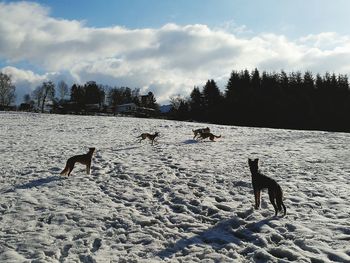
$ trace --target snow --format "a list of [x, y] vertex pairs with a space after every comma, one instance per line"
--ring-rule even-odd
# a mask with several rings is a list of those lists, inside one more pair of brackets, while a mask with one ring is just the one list
[[[212, 133], [223, 136], [214, 142], [192, 140], [192, 129], [209, 126], [196, 123], [134, 118], [37, 114], [25, 113], [0, 113], [0, 187], [0, 262], [256, 262], [350, 262], [350, 197], [349, 193], [350, 155], [349, 145], [350, 134], [313, 131], [301, 131], [210, 125]], [[248, 158], [259, 158], [260, 168], [263, 173], [275, 179], [283, 188], [288, 215], [275, 217], [273, 208], [268, 199], [266, 191], [262, 193], [262, 209], [253, 210], [254, 204]], [[90, 175], [86, 175], [84, 166], [77, 164], [70, 177], [64, 177], [59, 175], [69, 157], [87, 152], [89, 147], [96, 147]], [[161, 135], [154, 147], [146, 140], [139, 143], [136, 137], [142, 133], [159, 131]]]

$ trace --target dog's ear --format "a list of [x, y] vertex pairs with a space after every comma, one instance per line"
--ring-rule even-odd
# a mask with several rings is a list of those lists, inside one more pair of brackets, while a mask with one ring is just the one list
[[259, 159], [257, 157], [254, 161], [257, 163], [258, 163]]

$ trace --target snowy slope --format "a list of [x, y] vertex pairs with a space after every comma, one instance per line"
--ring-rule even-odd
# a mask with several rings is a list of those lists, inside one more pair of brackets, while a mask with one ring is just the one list
[[[350, 262], [350, 134], [307, 131], [298, 131], [209, 125], [213, 133], [223, 137], [213, 142], [197, 142], [192, 139], [192, 129], [208, 126], [202, 124], [159, 120], [113, 117], [48, 115], [20, 113], [0, 113], [0, 262], [246, 262]], [[253, 210], [253, 197], [250, 174], [247, 162], [247, 158], [260, 158], [260, 170], [277, 180], [284, 190], [287, 217], [275, 216], [266, 192], [262, 193], [262, 209]], [[86, 152], [91, 145], [97, 149], [93, 162], [91, 175], [86, 175], [84, 166], [77, 164], [69, 178], [58, 175], [69, 157]], [[158, 144], [151, 146], [148, 141], [138, 142], [136, 138], [142, 132], [161, 132]]]

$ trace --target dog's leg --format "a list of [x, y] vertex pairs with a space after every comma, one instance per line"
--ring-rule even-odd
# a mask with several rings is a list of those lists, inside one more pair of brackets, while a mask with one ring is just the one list
[[284, 215], [286, 215], [286, 208], [283, 202], [283, 193], [281, 187], [279, 186], [277, 191], [276, 194], [276, 201], [279, 212], [280, 211], [282, 210], [282, 207], [284, 211]]
[[260, 191], [258, 190], [254, 190], [255, 204], [255, 209], [259, 209], [260, 203]]
[[62, 172], [61, 171], [60, 175], [66, 175], [67, 171], [67, 165]]
[[283, 202], [284, 201], [281, 201], [281, 205], [282, 205], [284, 211], [284, 215], [286, 215], [286, 208]]
[[286, 215], [286, 208], [282, 200], [282, 196], [277, 195], [276, 200], [277, 206], [279, 211], [283, 210], [282, 209], [283, 207], [284, 215]]
[[274, 193], [273, 194], [273, 190], [268, 189], [268, 192], [270, 201], [274, 208], [275, 212], [275, 216], [277, 216], [278, 212], [278, 210], [277, 206], [275, 202], [275, 197], [276, 197]]
[[157, 139], [155, 137], [153, 140], [154, 143], [157, 143]]
[[71, 167], [70, 165], [68, 169], [69, 169], [67, 176], [70, 176], [70, 174], [72, 171], [74, 167], [74, 163]]
[[69, 167], [68, 166], [68, 161], [65, 166], [65, 167], [60, 174], [61, 175], [66, 175], [68, 171]]
[[86, 172], [89, 176], [90, 174], [91, 162], [89, 162], [86, 166]]

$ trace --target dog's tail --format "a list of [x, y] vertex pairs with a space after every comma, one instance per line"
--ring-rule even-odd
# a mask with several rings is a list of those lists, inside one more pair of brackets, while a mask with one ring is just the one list
[[218, 136], [214, 135], [215, 138], [221, 138], [221, 135]]
[[283, 192], [280, 186], [278, 184], [278, 188], [276, 194], [276, 201], [278, 209], [278, 211], [281, 211], [283, 207], [284, 215], [286, 215], [286, 208], [283, 202]]

